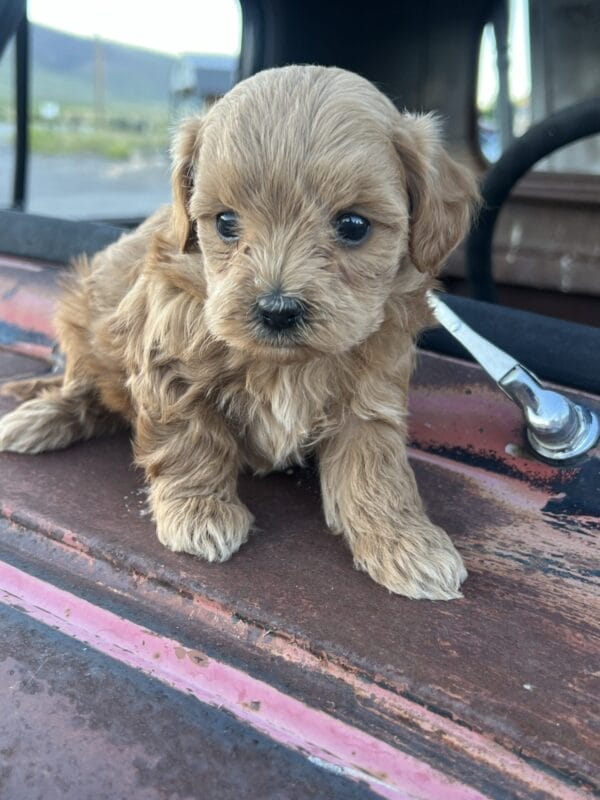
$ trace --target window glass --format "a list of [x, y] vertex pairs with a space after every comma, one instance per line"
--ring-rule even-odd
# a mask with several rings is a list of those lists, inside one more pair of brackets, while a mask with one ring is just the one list
[[239, 53], [242, 20], [237, 0], [215, 0], [209, 2], [178, 0], [155, 4], [129, 0], [29, 0], [31, 71], [30, 154], [26, 211], [70, 218], [119, 220], [141, 218], [169, 199], [169, 138], [178, 117], [198, 111], [233, 85]]
[[[495, 162], [514, 137], [522, 135], [530, 125], [557, 111], [588, 98], [600, 95], [600, 4], [595, 0], [509, 0], [498, 4], [494, 17], [484, 29], [480, 49], [477, 96], [480, 149], [489, 162]], [[545, 171], [600, 174], [600, 136], [593, 136], [564, 148], [537, 164], [535, 169]]]

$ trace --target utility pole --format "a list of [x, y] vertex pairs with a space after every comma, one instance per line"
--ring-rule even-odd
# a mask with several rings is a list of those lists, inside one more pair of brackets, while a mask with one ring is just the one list
[[94, 38], [94, 103], [95, 125], [98, 128], [103, 126], [105, 119], [105, 66], [103, 46], [100, 36], [96, 35]]

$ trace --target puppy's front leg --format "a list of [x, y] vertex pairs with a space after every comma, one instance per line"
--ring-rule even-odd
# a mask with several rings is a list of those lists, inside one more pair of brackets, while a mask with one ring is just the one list
[[382, 421], [365, 421], [351, 415], [340, 430], [322, 445], [319, 456], [323, 502], [327, 522], [334, 531], [345, 535], [354, 557], [355, 566], [367, 572], [373, 579], [393, 592], [413, 598], [450, 599], [462, 597], [459, 588], [466, 575], [462, 560], [447, 534], [429, 520], [423, 508], [412, 470], [407, 459], [404, 430]]
[[150, 503], [157, 530], [159, 540], [171, 550], [197, 555], [209, 561], [225, 561], [246, 541], [253, 518], [248, 510], [237, 497], [236, 487], [239, 464], [237, 444], [220, 416], [215, 412], [194, 402], [192, 410], [162, 416], [142, 408], [136, 421], [135, 440], [136, 461], [144, 468], [150, 484]]

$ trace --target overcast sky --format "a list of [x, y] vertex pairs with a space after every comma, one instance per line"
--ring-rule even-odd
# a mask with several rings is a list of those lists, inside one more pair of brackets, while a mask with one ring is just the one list
[[190, 52], [238, 54], [240, 46], [241, 16], [237, 0], [169, 0], [154, 2], [146, 0], [28, 0], [28, 16], [33, 22], [86, 37], [97, 36], [114, 41], [174, 54]]

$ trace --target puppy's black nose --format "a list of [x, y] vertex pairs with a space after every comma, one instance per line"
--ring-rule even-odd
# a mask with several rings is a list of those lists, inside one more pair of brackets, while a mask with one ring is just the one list
[[258, 311], [261, 320], [267, 327], [278, 331], [293, 328], [303, 319], [304, 311], [302, 304], [295, 298], [283, 295], [279, 293], [274, 292], [260, 298], [257, 303]]

